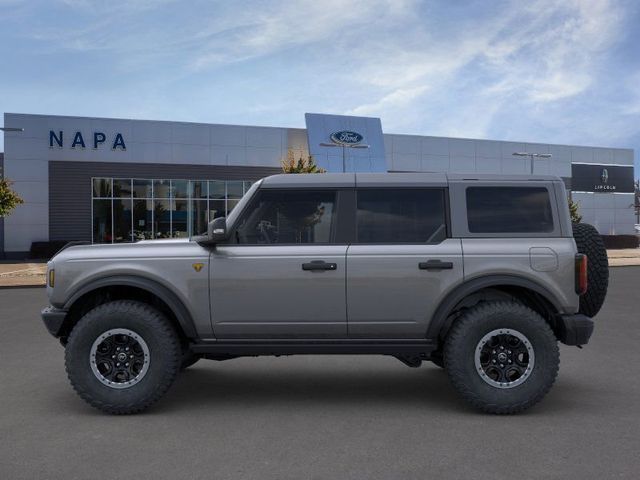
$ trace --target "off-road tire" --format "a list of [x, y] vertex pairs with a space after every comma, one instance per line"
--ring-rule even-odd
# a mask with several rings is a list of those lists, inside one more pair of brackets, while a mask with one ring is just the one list
[[[92, 406], [104, 412], [112, 414], [131, 414], [140, 412], [148, 408], [162, 397], [173, 383], [179, 371], [182, 358], [182, 352], [178, 335], [170, 322], [161, 312], [149, 305], [138, 301], [128, 300], [118, 300], [99, 305], [84, 315], [73, 328], [69, 336], [65, 352], [65, 362], [67, 374], [72, 386], [80, 397]], [[114, 389], [101, 382], [92, 370], [90, 363], [90, 354], [93, 343], [108, 330], [121, 328], [135, 332], [145, 341], [149, 351], [149, 364], [147, 372], [139, 382], [127, 388]]]
[[[551, 388], [557, 375], [559, 366], [559, 350], [556, 337], [546, 321], [538, 314], [522, 304], [512, 301], [482, 302], [469, 309], [454, 323], [445, 340], [444, 353], [445, 369], [454, 388], [474, 407], [488, 413], [501, 414], [513, 414], [526, 410], [541, 400]], [[520, 384], [511, 388], [498, 388], [487, 383], [478, 373], [474, 360], [475, 351], [483, 337], [496, 329], [510, 329], [518, 331], [526, 337], [533, 348], [535, 359], [534, 365], [528, 377]]]
[[600, 234], [592, 225], [580, 223], [575, 223], [572, 225], [574, 239], [577, 246], [578, 252], [587, 255], [587, 269], [588, 287], [586, 293], [580, 296], [579, 305], [579, 312], [589, 317], [594, 317], [600, 310], [605, 300], [608, 287], [609, 272], [607, 252]]
[[182, 357], [181, 363], [180, 370], [184, 370], [188, 368], [198, 362], [201, 358], [201, 356], [190, 351], [188, 350], [183, 352]]

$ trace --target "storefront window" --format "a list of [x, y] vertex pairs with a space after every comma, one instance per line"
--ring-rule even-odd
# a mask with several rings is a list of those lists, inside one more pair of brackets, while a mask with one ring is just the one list
[[93, 197], [104, 198], [110, 198], [112, 195], [112, 187], [111, 189], [112, 182], [112, 178], [93, 178], [92, 184], [93, 186]]
[[133, 205], [133, 241], [151, 239], [153, 238], [153, 200], [141, 200], [135, 199]]
[[243, 189], [244, 187], [244, 182], [240, 181], [231, 181], [227, 183], [227, 199], [241, 199], [244, 193]]
[[173, 200], [172, 219], [172, 236], [176, 238], [181, 238], [188, 237], [188, 200]]
[[206, 233], [207, 223], [215, 218], [228, 215], [251, 185], [250, 181], [237, 181], [162, 179], [92, 178], [93, 210], [93, 243], [109, 243], [130, 242], [149, 239], [182, 238]]
[[172, 185], [173, 197], [183, 199], [189, 197], [188, 190], [188, 180], [172, 180]]
[[132, 179], [113, 179], [113, 196], [121, 198], [130, 198], [132, 193]]
[[112, 243], [112, 200], [94, 199], [93, 202], [93, 241], [96, 243]]
[[169, 238], [171, 233], [171, 208], [169, 200], [157, 200], [154, 202], [153, 217], [153, 238], [159, 239], [164, 238]]
[[170, 180], [153, 180], [153, 198], [170, 198]]
[[113, 199], [113, 213], [114, 235], [114, 243], [123, 242], [128, 242], [132, 241], [132, 199]]
[[133, 179], [133, 196], [136, 198], [152, 198], [152, 184], [151, 180]]
[[208, 218], [207, 201], [205, 200], [199, 200], [191, 200], [191, 218], [192, 224], [191, 229], [192, 235], [200, 235], [206, 233], [207, 229]]

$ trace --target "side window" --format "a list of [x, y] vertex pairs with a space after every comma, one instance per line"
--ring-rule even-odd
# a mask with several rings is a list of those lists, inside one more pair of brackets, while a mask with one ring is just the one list
[[239, 220], [236, 232], [236, 241], [241, 244], [295, 244], [328, 243], [332, 242], [336, 213], [336, 190], [273, 190], [265, 189], [258, 192], [257, 197], [248, 207]]
[[553, 217], [548, 189], [541, 187], [500, 187], [467, 187], [466, 192], [466, 201], [469, 233], [545, 233], [554, 231]]
[[357, 191], [357, 243], [438, 243], [446, 238], [446, 218], [445, 211], [444, 190], [435, 188], [429, 189], [402, 189], [387, 188], [383, 189], [362, 189]]

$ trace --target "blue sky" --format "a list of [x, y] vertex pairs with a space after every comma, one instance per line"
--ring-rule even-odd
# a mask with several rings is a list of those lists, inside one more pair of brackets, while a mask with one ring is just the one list
[[385, 132], [625, 147], [640, 150], [640, 2], [629, 0], [426, 1], [394, 0], [233, 1], [93, 0], [38, 1], [0, 0], [0, 112], [36, 113], [304, 127], [304, 112], [315, 112], [380, 116]]

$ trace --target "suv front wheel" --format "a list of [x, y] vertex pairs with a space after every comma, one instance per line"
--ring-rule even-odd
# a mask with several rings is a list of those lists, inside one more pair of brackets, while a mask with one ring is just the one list
[[547, 323], [538, 313], [519, 303], [499, 301], [482, 303], [466, 311], [452, 327], [445, 341], [444, 352], [445, 368], [454, 387], [472, 405], [488, 413], [505, 414], [517, 413], [530, 407], [542, 399], [554, 383], [559, 367], [559, 351], [556, 337]]
[[170, 322], [160, 311], [145, 303], [129, 300], [118, 300], [99, 305], [84, 315], [74, 327], [69, 337], [65, 352], [65, 361], [68, 376], [73, 387], [82, 399], [94, 407], [111, 414], [127, 414], [140, 412], [155, 403], [169, 389], [181, 368], [182, 352], [178, 335]]

